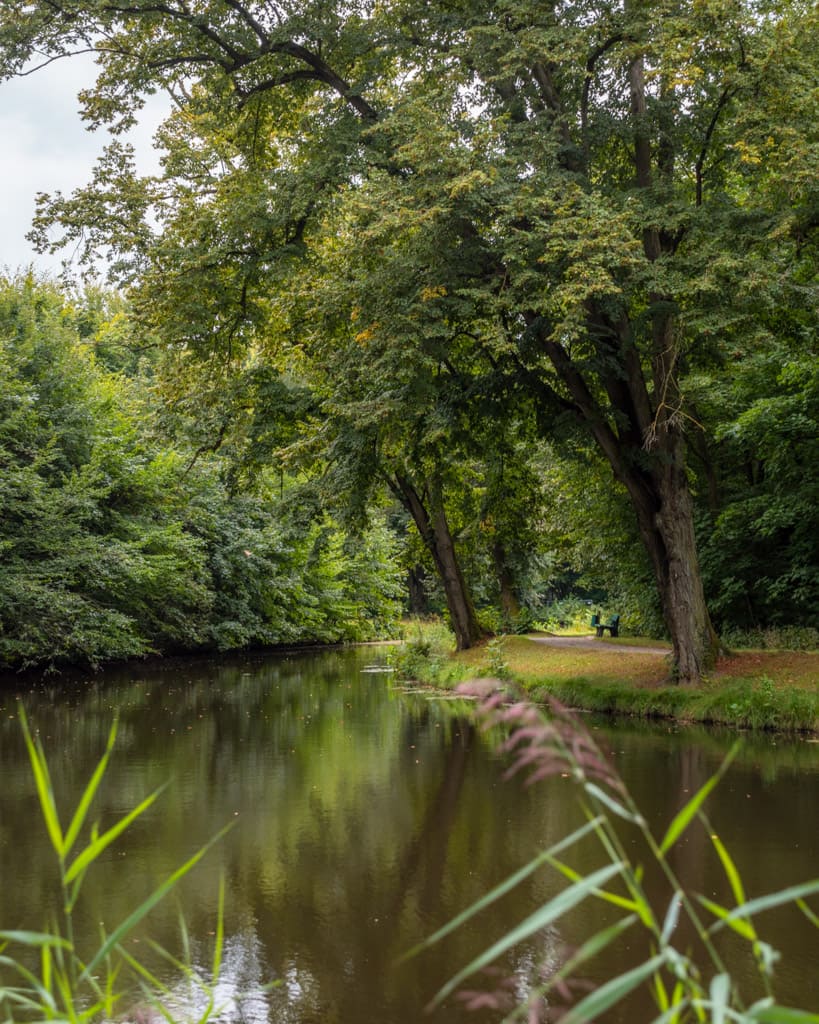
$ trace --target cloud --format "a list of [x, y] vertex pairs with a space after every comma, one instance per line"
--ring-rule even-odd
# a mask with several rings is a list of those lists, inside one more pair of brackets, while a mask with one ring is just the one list
[[[84, 55], [56, 62], [28, 77], [0, 83], [0, 186], [0, 267], [13, 270], [32, 264], [44, 271], [58, 271], [62, 256], [38, 256], [25, 238], [35, 212], [35, 197], [38, 192], [70, 192], [90, 181], [93, 164], [110, 138], [105, 131], [89, 132], [80, 117], [77, 92], [93, 82], [95, 69], [92, 57]], [[136, 149], [138, 169], [145, 174], [157, 170], [159, 159], [152, 145], [153, 132], [170, 107], [164, 97], [152, 97], [140, 115], [140, 123], [126, 138]]]

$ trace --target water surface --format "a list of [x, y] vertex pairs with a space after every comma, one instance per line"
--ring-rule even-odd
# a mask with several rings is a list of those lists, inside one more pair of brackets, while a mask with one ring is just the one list
[[[542, 871], [439, 945], [403, 962], [401, 955], [583, 820], [570, 781], [558, 778], [529, 788], [503, 778], [506, 766], [461, 704], [403, 692], [382, 672], [383, 650], [367, 648], [347, 652], [165, 663], [54, 686], [26, 695], [24, 704], [48, 751], [60, 806], [69, 809], [101, 753], [114, 715], [119, 715], [119, 739], [95, 809], [103, 829], [157, 787], [168, 783], [158, 802], [92, 870], [78, 914], [78, 942], [91, 949], [102, 920], [110, 931], [155, 886], [229, 821], [235, 824], [178, 891], [131, 940], [131, 949], [153, 963], [148, 938], [179, 951], [179, 910], [184, 911], [195, 962], [206, 971], [213, 941], [220, 876], [226, 883], [226, 944], [217, 995], [223, 1021], [361, 1024], [406, 1024], [498, 1020], [499, 1013], [470, 1013], [456, 1000], [425, 1016], [424, 1006], [452, 973], [561, 888], [554, 872]], [[733, 853], [751, 897], [819, 874], [819, 832], [814, 819], [819, 795], [819, 745], [749, 738], [741, 755], [707, 805], [712, 825]], [[56, 874], [38, 812], [11, 691], [0, 692], [0, 928], [40, 928], [54, 911]], [[700, 731], [605, 726], [589, 720], [649, 819], [660, 832], [680, 805], [714, 772], [733, 738]], [[760, 931], [786, 953], [777, 975], [783, 1001], [819, 1010], [818, 935], [795, 910], [760, 917]], [[542, 932], [503, 963], [501, 974], [521, 987], [544, 958], [554, 963], [611, 916], [601, 904], [589, 904], [556, 929]], [[725, 903], [731, 899], [705, 830], [697, 825], [673, 855], [672, 864], [694, 888]], [[625, 968], [645, 952], [635, 937], [618, 943], [598, 969], [602, 978]], [[589, 871], [603, 861], [595, 844], [586, 844], [571, 857], [575, 868]], [[753, 966], [743, 952], [728, 946], [733, 968], [750, 976]], [[162, 967], [180, 1002], [191, 997], [170, 970]], [[633, 1008], [610, 1020], [649, 1019], [648, 1008]], [[648, 882], [664, 900], [659, 879]]]

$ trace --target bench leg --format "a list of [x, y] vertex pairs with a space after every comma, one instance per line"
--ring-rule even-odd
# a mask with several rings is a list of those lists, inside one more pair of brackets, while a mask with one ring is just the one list
[[596, 627], [596, 636], [599, 637], [603, 637], [604, 635], [604, 627], [600, 625]]

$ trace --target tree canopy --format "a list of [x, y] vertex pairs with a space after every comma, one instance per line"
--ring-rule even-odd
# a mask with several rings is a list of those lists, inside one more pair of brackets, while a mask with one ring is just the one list
[[[166, 342], [206, 356], [263, 350], [279, 372], [324, 363], [322, 415], [366, 435], [380, 458], [398, 439], [404, 470], [424, 473], [438, 436], [446, 451], [457, 450], [459, 423], [533, 419], [544, 439], [577, 429], [587, 432], [629, 497], [683, 683], [697, 681], [718, 653], [700, 572], [689, 451], [700, 425], [684, 384], [698, 371], [712, 372], [732, 346], [778, 337], [777, 309], [785, 308], [800, 337], [815, 345], [816, 113], [816, 7], [800, 1], [530, 2], [301, 2], [146, 0], [58, 0], [43, 6], [4, 4], [0, 50], [6, 75], [85, 48], [96, 51], [100, 77], [82, 96], [87, 120], [119, 133], [131, 123], [145, 94], [167, 88], [176, 108], [159, 134], [165, 170], [157, 180], [138, 180], [127, 148], [114, 139], [85, 190], [42, 199], [34, 234], [45, 247], [52, 224], [62, 224], [61, 244], [83, 240], [87, 260], [107, 249], [114, 277], [132, 288], [136, 311]], [[464, 418], [440, 397], [458, 394], [471, 411]]]

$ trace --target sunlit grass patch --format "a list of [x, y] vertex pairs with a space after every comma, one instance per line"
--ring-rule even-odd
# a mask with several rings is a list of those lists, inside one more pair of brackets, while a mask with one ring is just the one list
[[[640, 686], [658, 685], [668, 674], [668, 669], [662, 654], [612, 650], [609, 644], [602, 643], [587, 647], [562, 647], [539, 643], [526, 637], [509, 636], [502, 639], [503, 657], [512, 675], [524, 683], [540, 680], [587, 680], [594, 683], [619, 682], [626, 680], [632, 685]], [[480, 645], [455, 656], [462, 665], [482, 674], [489, 674], [491, 666], [486, 645]]]

